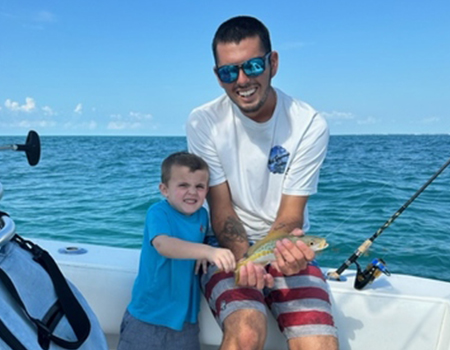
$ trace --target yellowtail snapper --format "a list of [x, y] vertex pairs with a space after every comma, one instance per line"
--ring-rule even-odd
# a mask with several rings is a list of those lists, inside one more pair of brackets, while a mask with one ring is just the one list
[[321, 251], [327, 248], [328, 244], [325, 238], [311, 235], [297, 236], [282, 232], [283, 233], [273, 232], [250, 247], [246, 254], [245, 259], [238, 263], [235, 272], [235, 278], [236, 284], [239, 280], [239, 268], [251, 261], [256, 264], [266, 265], [276, 260], [273, 250], [276, 246], [276, 242], [286, 238], [294, 243], [300, 240], [302, 241], [314, 251], [317, 252]]

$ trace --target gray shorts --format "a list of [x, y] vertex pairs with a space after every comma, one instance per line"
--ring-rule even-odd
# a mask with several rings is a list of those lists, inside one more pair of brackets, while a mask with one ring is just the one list
[[198, 324], [185, 323], [182, 331], [177, 331], [163, 326], [153, 325], [139, 320], [132, 316], [127, 310], [124, 315], [121, 325], [119, 342], [117, 350], [181, 350], [200, 350], [199, 335], [199, 328]]
[[234, 273], [219, 272], [216, 266], [209, 266], [206, 274], [202, 275], [201, 281], [204, 294], [212, 312], [222, 329], [224, 320], [235, 311], [243, 309], [255, 309], [266, 315], [266, 304], [277, 321], [282, 333], [289, 339], [297, 337], [318, 335], [337, 336], [337, 330], [334, 324], [331, 302], [328, 286], [321, 270], [314, 261], [307, 268], [292, 276], [285, 276], [269, 265], [266, 270], [274, 277], [275, 283], [273, 288], [265, 288], [261, 291], [254, 288], [236, 286]]

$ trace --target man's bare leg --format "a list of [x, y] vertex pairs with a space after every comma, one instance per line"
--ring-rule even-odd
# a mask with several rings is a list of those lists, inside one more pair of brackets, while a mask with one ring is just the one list
[[242, 309], [244, 310], [235, 311], [226, 318], [224, 322], [224, 334], [220, 350], [262, 350], [265, 342], [267, 332], [266, 317], [262, 312], [252, 309]]
[[338, 343], [338, 339], [333, 336], [324, 335], [320, 336], [308, 336], [293, 338], [288, 341], [289, 347], [290, 350], [338, 350], [339, 348]]

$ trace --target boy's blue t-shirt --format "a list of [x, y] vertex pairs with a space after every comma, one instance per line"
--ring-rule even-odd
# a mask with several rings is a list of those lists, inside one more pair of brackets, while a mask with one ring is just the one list
[[166, 235], [191, 242], [202, 243], [209, 224], [207, 211], [203, 207], [195, 213], [189, 216], [183, 214], [172, 208], [166, 199], [151, 206], [148, 210], [145, 223], [143, 243], [138, 274], [134, 284], [131, 301], [128, 307], [130, 314], [141, 321], [156, 325], [165, 326], [177, 330], [182, 330], [184, 322], [197, 323], [200, 304], [200, 294], [199, 279], [194, 270], [196, 261], [192, 260], [166, 258], [158, 253], [151, 243], [154, 238], [159, 235]]

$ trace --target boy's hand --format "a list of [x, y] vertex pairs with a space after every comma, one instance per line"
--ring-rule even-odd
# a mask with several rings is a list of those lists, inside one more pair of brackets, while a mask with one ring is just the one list
[[204, 259], [199, 259], [196, 261], [195, 270], [195, 274], [198, 274], [200, 270], [201, 268], [204, 274], [205, 273], [207, 272], [207, 268], [208, 260]]
[[210, 248], [207, 255], [207, 260], [212, 264], [216, 265], [218, 269], [227, 272], [235, 271], [234, 270], [236, 267], [236, 263], [234, 255], [229, 249], [209, 247]]

